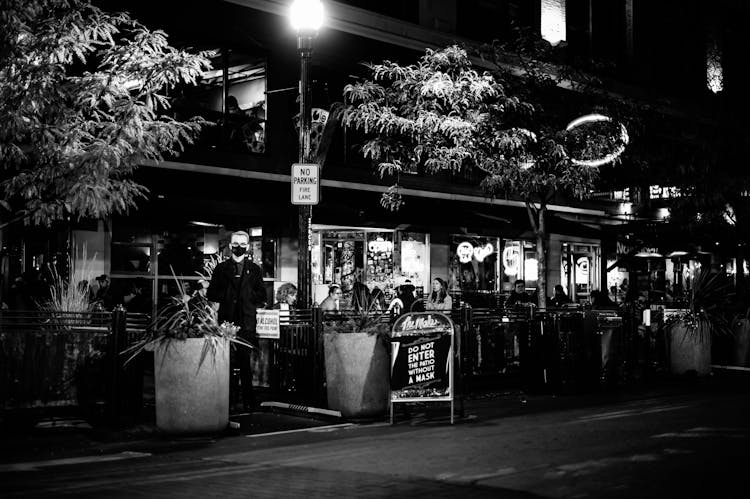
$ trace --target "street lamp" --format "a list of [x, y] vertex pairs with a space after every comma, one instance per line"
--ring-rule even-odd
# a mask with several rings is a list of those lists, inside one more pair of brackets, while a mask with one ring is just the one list
[[[310, 147], [311, 123], [311, 107], [310, 82], [309, 75], [313, 41], [323, 21], [323, 7], [320, 0], [294, 0], [290, 9], [290, 18], [292, 26], [297, 32], [297, 44], [300, 57], [300, 79], [299, 158], [300, 163], [312, 163]], [[312, 303], [311, 268], [311, 227], [312, 205], [300, 205], [298, 219], [298, 304], [300, 308], [309, 308]]]

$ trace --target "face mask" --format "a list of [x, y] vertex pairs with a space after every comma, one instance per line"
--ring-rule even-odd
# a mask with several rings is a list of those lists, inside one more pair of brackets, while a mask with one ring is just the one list
[[240, 257], [244, 255], [246, 253], [247, 249], [241, 246], [232, 246], [231, 249], [232, 252], [235, 256]]

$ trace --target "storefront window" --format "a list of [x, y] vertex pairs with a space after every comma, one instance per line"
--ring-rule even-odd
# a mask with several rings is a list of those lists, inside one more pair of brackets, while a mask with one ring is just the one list
[[[224, 258], [229, 258], [228, 244], [231, 231], [227, 231], [223, 226], [197, 221], [170, 223], [169, 229], [157, 232], [147, 229], [130, 227], [122, 223], [113, 224], [111, 251], [111, 267], [112, 287], [118, 303], [123, 302], [128, 291], [133, 286], [135, 276], [146, 279], [147, 285], [137, 286], [148, 294], [148, 303], [153, 303], [157, 309], [167, 303], [169, 298], [178, 294], [178, 280], [188, 295], [197, 289], [197, 282], [205, 272], [204, 265], [211, 259], [220, 255]], [[264, 233], [262, 227], [243, 228], [250, 236], [250, 258], [261, 267], [265, 280], [275, 279], [277, 266], [277, 244], [275, 239]], [[135, 301], [142, 307], [143, 298]]]
[[589, 300], [592, 290], [599, 290], [600, 282], [600, 248], [596, 245], [562, 243], [561, 260], [561, 283], [572, 300], [576, 302]]
[[393, 254], [394, 248], [393, 237], [393, 233], [379, 232], [374, 232], [367, 235], [367, 262], [365, 282], [371, 290], [376, 287], [382, 290], [393, 288], [394, 270], [394, 258]]
[[389, 298], [393, 296], [395, 287], [405, 279], [410, 279], [419, 293], [424, 288], [424, 284], [429, 274], [429, 259], [428, 236], [423, 234], [370, 229], [351, 229], [319, 228], [313, 230], [312, 245], [312, 274], [316, 302], [320, 303], [327, 293], [328, 286], [333, 283], [341, 285], [347, 300], [354, 282], [362, 282], [371, 290], [377, 287]]
[[128, 272], [150, 274], [151, 266], [151, 244], [139, 244], [113, 243], [111, 253], [111, 271], [114, 273], [126, 273]]
[[267, 279], [271, 279], [275, 278], [276, 258], [276, 243], [275, 239], [264, 236], [262, 227], [254, 227], [247, 230], [250, 237], [250, 244], [249, 253], [251, 260], [261, 268], [262, 272], [263, 278]]
[[449, 277], [449, 287], [452, 291], [471, 292], [492, 292], [497, 291], [498, 279], [498, 256], [499, 238], [452, 236], [451, 243], [451, 261]]
[[159, 238], [157, 258], [159, 275], [166, 276], [176, 275], [181, 276], [194, 276], [203, 271], [204, 255], [202, 250], [204, 245], [204, 231], [202, 227], [184, 227], [179, 230], [164, 231]]
[[315, 276], [316, 281], [325, 284], [335, 283], [341, 285], [345, 293], [351, 290], [353, 283], [357, 281], [363, 281], [365, 270], [364, 266], [365, 252], [365, 231], [343, 231], [328, 230], [320, 232], [320, 245], [317, 250], [323, 252], [320, 256], [322, 263], [322, 276]]
[[400, 264], [397, 265], [395, 281], [399, 283], [403, 280], [409, 279], [415, 287], [418, 296], [422, 296], [429, 280], [429, 270], [430, 266], [429, 257], [429, 235], [420, 233], [408, 232], [397, 232], [396, 237], [398, 243], [395, 248], [397, 253], [396, 260]]
[[501, 276], [502, 280], [501, 289], [505, 292], [510, 292], [516, 280], [520, 279], [525, 281], [526, 290], [535, 290], [538, 284], [538, 262], [534, 243], [529, 241], [509, 240], [503, 241], [502, 262], [502, 272]]

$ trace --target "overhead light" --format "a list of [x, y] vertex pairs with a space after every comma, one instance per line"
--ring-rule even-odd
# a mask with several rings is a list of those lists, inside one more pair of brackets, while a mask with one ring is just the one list
[[640, 251], [634, 255], [635, 257], [646, 258], [662, 258], [663, 256], [662, 254], [655, 252]]
[[678, 251], [673, 251], [666, 256], [670, 258], [676, 257], [685, 256], [689, 253], [688, 252], [680, 250], [676, 250]]
[[321, 0], [295, 0], [290, 7], [290, 18], [293, 29], [302, 32], [308, 31], [316, 33], [323, 23], [324, 9]]
[[188, 223], [191, 225], [199, 226], [204, 227], [218, 227], [221, 225], [206, 222], [196, 221], [189, 221]]

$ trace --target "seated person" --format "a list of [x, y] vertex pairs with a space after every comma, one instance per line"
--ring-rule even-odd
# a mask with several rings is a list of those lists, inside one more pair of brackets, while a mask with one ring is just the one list
[[570, 298], [566, 294], [562, 285], [559, 284], [554, 286], [554, 295], [550, 299], [550, 305], [554, 307], [561, 307], [571, 302]]
[[297, 296], [297, 289], [295, 285], [291, 283], [283, 283], [276, 292], [276, 301], [273, 306], [273, 309], [287, 310], [295, 308]]
[[447, 283], [442, 279], [437, 277], [432, 280], [432, 290], [425, 304], [425, 308], [428, 310], [439, 310], [450, 311], [452, 307], [452, 299], [448, 292]]
[[414, 287], [407, 279], [406, 283], [401, 285], [396, 288], [396, 296], [389, 305], [388, 310], [395, 309], [397, 314], [407, 313], [412, 311], [413, 306], [416, 300], [414, 293]]
[[331, 284], [329, 287], [328, 295], [323, 301], [320, 306], [323, 311], [330, 312], [338, 312], [341, 308], [340, 302], [342, 295], [342, 291], [341, 287], [337, 284]]
[[524, 305], [533, 305], [532, 296], [525, 292], [525, 281], [521, 279], [517, 279], [514, 284], [514, 288], [511, 292], [505, 303], [505, 307], [510, 307]]

